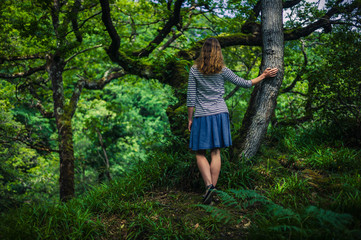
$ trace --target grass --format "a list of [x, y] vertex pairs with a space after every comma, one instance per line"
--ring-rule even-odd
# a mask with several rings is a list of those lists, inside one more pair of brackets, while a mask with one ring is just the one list
[[229, 152], [222, 151], [223, 164], [221, 174], [217, 188], [223, 190], [218, 192], [218, 200], [209, 206], [200, 205], [203, 183], [192, 154], [186, 149], [184, 140], [173, 141], [150, 154], [148, 162], [139, 162], [121, 178], [94, 187], [84, 194], [64, 204], [58, 203], [25, 204], [21, 207], [2, 214], [0, 220], [0, 239], [242, 239], [359, 239], [361, 218], [361, 182], [360, 177], [361, 161], [361, 150], [345, 147], [324, 129], [317, 129], [312, 132], [309, 128], [301, 129], [284, 128], [271, 130], [259, 153], [253, 161], [229, 161]]

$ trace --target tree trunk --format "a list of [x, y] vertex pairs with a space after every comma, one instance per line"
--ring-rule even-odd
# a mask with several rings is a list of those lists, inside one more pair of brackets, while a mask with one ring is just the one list
[[282, 4], [282, 0], [262, 0], [262, 47], [263, 45], [262, 56], [261, 73], [268, 67], [274, 68], [275, 67], [279, 69], [277, 76], [273, 78], [263, 80], [260, 84], [257, 85], [252, 93], [249, 105], [242, 123], [242, 126], [234, 141], [234, 147], [236, 154], [240, 157], [251, 158], [256, 154], [267, 131], [268, 126], [276, 105], [276, 101], [283, 77], [284, 38], [283, 29]]
[[97, 127], [96, 129], [96, 133], [97, 131], [99, 141], [102, 149], [103, 150], [104, 158], [105, 167], [104, 171], [103, 171], [108, 179], [108, 180], [112, 180], [110, 173], [110, 166], [109, 161], [106, 150], [105, 146], [103, 142], [102, 136], [99, 129]]
[[55, 118], [56, 118], [56, 124], [58, 132], [58, 136], [60, 160], [60, 177], [59, 181], [60, 189], [60, 200], [64, 202], [70, 199], [75, 196], [74, 185], [74, 162], [73, 139], [72, 127], [71, 120], [72, 116], [67, 110], [65, 106], [65, 102], [64, 95], [62, 74], [65, 66], [64, 60], [60, 56], [54, 55], [49, 55], [47, 58], [47, 65], [46, 69], [52, 84], [53, 97]]

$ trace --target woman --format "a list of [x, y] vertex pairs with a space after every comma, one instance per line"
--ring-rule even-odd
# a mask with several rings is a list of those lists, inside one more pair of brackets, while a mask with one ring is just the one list
[[[189, 76], [187, 97], [188, 117], [188, 128], [191, 133], [189, 147], [196, 152], [196, 158], [198, 167], [200, 171], [206, 187], [206, 193], [203, 197], [203, 203], [207, 204], [211, 203], [216, 184], [220, 173], [221, 165], [220, 148], [228, 147], [232, 144], [229, 119], [228, 113], [228, 109], [223, 98], [224, 92], [224, 82], [229, 81], [237, 85], [245, 88], [249, 88], [263, 80], [264, 78], [276, 76], [278, 68], [267, 68], [261, 75], [254, 79], [250, 80], [244, 80], [236, 75], [224, 65], [221, 47], [217, 39], [213, 38], [209, 38], [205, 42], [201, 50], [200, 55], [190, 70]], [[211, 163], [210, 165], [205, 155], [207, 149], [211, 149]], [[193, 118], [194, 107], [195, 108], [194, 119]]]

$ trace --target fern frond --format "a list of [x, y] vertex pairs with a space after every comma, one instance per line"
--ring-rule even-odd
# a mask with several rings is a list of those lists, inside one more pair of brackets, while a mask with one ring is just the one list
[[206, 212], [210, 213], [213, 218], [218, 222], [222, 222], [227, 223], [233, 219], [233, 218], [229, 211], [212, 206], [208, 205], [198, 204], [194, 206], [203, 208]]
[[229, 207], [237, 207], [238, 205], [238, 201], [232, 196], [226, 192], [217, 190], [217, 194], [220, 198], [223, 204]]

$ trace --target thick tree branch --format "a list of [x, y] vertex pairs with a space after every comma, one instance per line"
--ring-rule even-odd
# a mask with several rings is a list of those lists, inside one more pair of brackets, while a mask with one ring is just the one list
[[95, 90], [94, 89], [100, 90], [98, 89], [103, 89], [105, 85], [111, 82], [112, 80], [125, 76], [126, 74], [123, 69], [119, 68], [115, 67], [117, 68], [112, 68], [105, 72], [104, 76], [99, 80], [95, 81], [85, 80], [84, 88], [89, 89]]
[[100, 0], [101, 5], [102, 9], [102, 20], [110, 37], [112, 41], [110, 47], [106, 51], [110, 59], [114, 62], [120, 65], [127, 73], [134, 74], [147, 79], [152, 78], [157, 78], [153, 70], [153, 66], [149, 64], [149, 65], [144, 64], [139, 61], [133, 59], [123, 52], [119, 51], [120, 43], [120, 38], [112, 22], [110, 13], [109, 0]]
[[[218, 36], [214, 37], [217, 38], [223, 48], [228, 47], [241, 45], [254, 46], [261, 46], [261, 34], [249, 34], [237, 33], [235, 34]], [[197, 56], [198, 53], [199, 55], [199, 51], [203, 45], [205, 39], [195, 42], [194, 46], [186, 50], [183, 50], [179, 51], [178, 55], [183, 58], [187, 60], [194, 60]]]
[[120, 38], [112, 22], [111, 17], [109, 2], [109, 0], [100, 0], [100, 2], [102, 10], [102, 20], [110, 37], [112, 41], [111, 44], [107, 50], [107, 52], [109, 56], [114, 62], [118, 62], [119, 60], [119, 55], [118, 53], [120, 45]]
[[[341, 13], [350, 13], [356, 9], [360, 7], [360, 2], [354, 1], [350, 4], [344, 7], [338, 5], [343, 0], [339, 0], [326, 14], [317, 21], [303, 28], [297, 28], [290, 30], [284, 30], [284, 37], [285, 41], [295, 40], [304, 37], [308, 36], [316, 30], [328, 26], [330, 23], [330, 18], [335, 15]], [[216, 37], [219, 41], [222, 47], [236, 46], [239, 45], [257, 46], [261, 46], [261, 34], [256, 32], [254, 33], [245, 34], [243, 33], [238, 33], [229, 35], [221, 36]], [[197, 42], [194, 46], [186, 50], [182, 50], [177, 54], [181, 57], [187, 60], [191, 60], [195, 59], [205, 40], [202, 40]]]

